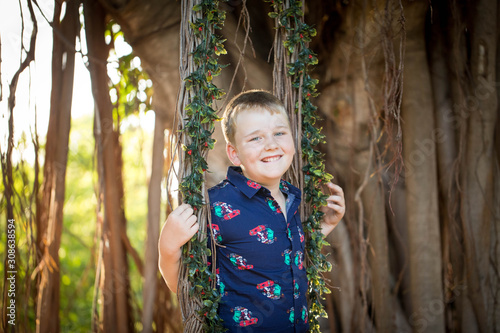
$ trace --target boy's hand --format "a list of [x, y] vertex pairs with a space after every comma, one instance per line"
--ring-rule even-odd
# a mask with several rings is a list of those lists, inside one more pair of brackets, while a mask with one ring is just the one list
[[168, 253], [172, 253], [177, 251], [195, 235], [199, 228], [199, 224], [197, 221], [197, 216], [193, 214], [194, 212], [193, 208], [188, 204], [182, 204], [170, 213], [162, 229], [160, 237], [160, 250], [164, 250]]
[[170, 213], [162, 229], [159, 240], [159, 269], [165, 281], [172, 292], [176, 293], [177, 289], [179, 269], [182, 254], [181, 247], [191, 239], [195, 235], [199, 228], [199, 224], [191, 206], [187, 204], [182, 204]]
[[325, 236], [329, 234], [337, 225], [345, 214], [345, 203], [344, 194], [342, 188], [339, 186], [330, 182], [326, 184], [330, 191], [331, 195], [327, 199], [327, 205], [320, 209], [326, 214], [323, 216], [323, 220], [321, 224], [322, 228], [322, 232]]

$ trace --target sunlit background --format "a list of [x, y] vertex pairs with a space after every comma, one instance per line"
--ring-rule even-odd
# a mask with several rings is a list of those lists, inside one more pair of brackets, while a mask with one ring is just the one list
[[[39, 8], [35, 7], [38, 29], [35, 53], [35, 62], [31, 63], [30, 67], [21, 74], [17, 85], [14, 121], [15, 132], [14, 141], [18, 142], [23, 134], [28, 136], [35, 131], [35, 119], [38, 132], [42, 141], [47, 129], [49, 117], [51, 82], [52, 29], [47, 21], [52, 19], [53, 13], [53, 1], [42, 0], [38, 2]], [[0, 106], [2, 120], [0, 129], [2, 137], [2, 147], [4, 151], [8, 133], [8, 106], [9, 86], [15, 73], [26, 56], [26, 51], [21, 52], [21, 41], [24, 49], [28, 48], [33, 27], [29, 18], [29, 13], [25, 3], [22, 3], [22, 14], [19, 2], [9, 1], [2, 5], [8, 9], [0, 11], [0, 28], [2, 48], [1, 80], [2, 86], [2, 99]], [[92, 115], [94, 106], [90, 83], [90, 76], [85, 64], [87, 60], [85, 55], [87, 52], [85, 42], [85, 36], [80, 36], [77, 45], [75, 61], [75, 73], [72, 109], [72, 118], [77, 119], [81, 117]], [[121, 34], [115, 41], [115, 52], [110, 55], [108, 67], [108, 75], [114, 84], [119, 80], [116, 69], [118, 65], [118, 57], [132, 53], [132, 48], [124, 40]], [[140, 110], [140, 114], [125, 121], [133, 126], [140, 126], [147, 132], [151, 132], [154, 126], [154, 113]], [[140, 58], [134, 58], [133, 63], [140, 68]], [[24, 157], [31, 161], [33, 157], [26, 151]], [[112, 102], [116, 102], [116, 94], [111, 93]], [[22, 18], [24, 16], [24, 32]], [[150, 81], [143, 84], [151, 85]]]
[[[61, 248], [59, 252], [61, 263], [61, 331], [88, 331], [90, 326], [97, 245], [95, 230], [96, 222], [96, 201], [97, 176], [95, 169], [93, 126], [94, 103], [91, 91], [90, 76], [86, 66], [86, 53], [85, 36], [81, 35], [77, 42], [75, 58], [75, 73], [72, 106], [72, 116], [66, 180], [66, 200], [64, 208], [64, 223]], [[53, 1], [41, 0], [35, 10], [38, 27], [36, 42], [35, 61], [20, 74], [15, 96], [14, 121], [14, 149], [12, 157], [16, 190], [33, 183], [35, 158], [34, 141], [36, 136], [40, 142], [39, 163], [43, 169], [44, 147], [49, 120], [51, 85], [52, 30], [49, 23], [53, 18]], [[124, 177], [127, 228], [132, 245], [140, 253], [144, 252], [143, 248], [146, 235], [147, 209], [147, 186], [150, 169], [152, 138], [154, 123], [154, 112], [141, 103], [138, 110], [122, 119], [120, 128], [123, 151], [124, 167], [127, 173]], [[3, 155], [7, 149], [9, 113], [8, 107], [9, 87], [16, 72], [25, 58], [33, 28], [26, 2], [4, 1], [0, 17], [1, 55], [1, 86], [2, 98], [0, 102], [0, 151]], [[108, 59], [108, 75], [113, 85], [119, 83], [118, 58], [131, 53], [132, 49], [124, 40], [121, 34], [114, 39], [115, 52]], [[135, 265], [131, 265], [132, 290], [136, 297], [134, 307], [140, 308], [142, 282]], [[151, 80], [140, 80], [136, 98], [143, 101], [148, 97], [142, 92], [146, 87], [151, 88]], [[19, 232], [17, 236], [19, 252], [25, 251], [28, 246], [25, 233]], [[26, 211], [26, 220], [16, 222], [23, 226], [23, 230], [29, 230], [29, 211], [35, 208], [17, 207]], [[130, 65], [140, 69], [140, 58], [133, 58]], [[117, 101], [116, 90], [110, 89], [110, 96], [113, 103]], [[135, 319], [136, 330], [141, 330], [140, 318]], [[0, 247], [0, 255], [4, 257], [4, 247]], [[20, 273], [19, 277], [33, 273], [31, 272]], [[0, 192], [3, 193], [4, 184], [0, 183]], [[5, 236], [4, 232], [1, 237], [4, 244]], [[33, 325], [35, 318], [29, 318]], [[0, 275], [4, 268], [0, 266]]]

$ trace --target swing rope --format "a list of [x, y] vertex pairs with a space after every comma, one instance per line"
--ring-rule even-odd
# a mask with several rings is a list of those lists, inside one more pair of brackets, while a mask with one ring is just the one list
[[220, 332], [224, 330], [217, 313], [217, 309], [220, 296], [215, 287], [215, 274], [207, 266], [207, 257], [213, 252], [207, 248], [207, 224], [203, 221], [210, 221], [207, 190], [205, 186], [205, 173], [208, 168], [207, 159], [208, 151], [214, 148], [215, 141], [212, 137], [215, 128], [214, 122], [220, 119], [213, 108], [214, 102], [225, 94], [212, 83], [212, 78], [220, 74], [222, 66], [218, 64], [217, 57], [226, 52], [223, 45], [224, 40], [216, 34], [214, 30], [220, 30], [224, 23], [225, 13], [218, 8], [218, 1], [208, 0], [183, 0], [181, 4], [182, 13], [180, 43], [180, 67], [181, 85], [178, 98], [177, 113], [178, 141], [179, 153], [179, 201], [191, 204], [200, 223], [200, 231], [183, 247], [182, 263], [179, 275], [178, 296], [184, 324], [184, 332]]
[[[306, 236], [306, 255], [309, 303], [310, 332], [320, 332], [318, 318], [327, 316], [321, 303], [323, 293], [329, 292], [321, 273], [331, 269], [330, 264], [321, 252], [322, 246], [327, 245], [320, 230], [320, 221], [323, 214], [318, 208], [326, 203], [326, 196], [319, 188], [333, 177], [324, 171], [323, 155], [314, 147], [324, 142], [324, 136], [320, 133], [321, 129], [314, 126], [318, 119], [315, 107], [309, 99], [318, 95], [315, 87], [318, 81], [308, 75], [309, 67], [317, 63], [317, 57], [308, 45], [316, 31], [304, 23], [303, 2], [297, 1], [269, 0], [273, 10], [268, 15], [275, 20], [277, 29], [274, 44], [274, 61], [273, 85], [275, 95], [284, 102], [289, 114], [298, 152], [286, 177], [303, 191], [304, 198], [301, 209], [302, 219]], [[179, 175], [180, 183], [178, 200], [189, 204], [194, 208], [199, 221], [210, 221], [207, 190], [205, 186], [205, 173], [208, 167], [206, 160], [209, 150], [213, 149], [215, 141], [212, 137], [215, 122], [219, 119], [213, 107], [214, 101], [219, 99], [225, 94], [211, 82], [213, 77], [219, 75], [223, 66], [218, 64], [217, 57], [226, 53], [223, 44], [224, 40], [214, 32], [224, 25], [225, 13], [219, 9], [219, 1], [205, 0], [183, 0], [181, 4], [180, 67], [181, 85], [178, 98], [177, 112]], [[184, 332], [224, 332], [217, 310], [220, 296], [215, 284], [215, 263], [209, 270], [206, 258], [216, 251], [207, 248], [207, 225], [202, 222], [198, 233], [183, 249], [182, 263], [179, 275], [178, 296], [184, 323]]]
[[298, 152], [287, 175], [288, 179], [302, 190], [304, 199], [301, 205], [301, 216], [306, 237], [306, 255], [308, 286], [310, 332], [320, 332], [319, 318], [328, 316], [322, 305], [323, 295], [330, 292], [321, 273], [331, 271], [331, 265], [321, 250], [323, 246], [328, 245], [321, 232], [321, 220], [323, 213], [318, 209], [325, 204], [328, 196], [321, 191], [321, 187], [332, 179], [331, 175], [325, 172], [325, 165], [322, 153], [315, 149], [318, 144], [325, 143], [325, 139], [321, 132], [321, 128], [314, 126], [319, 119], [316, 112], [317, 108], [311, 102], [310, 98], [319, 96], [316, 87], [318, 80], [312, 78], [309, 74], [310, 67], [317, 64], [318, 60], [316, 55], [309, 47], [309, 43], [316, 34], [315, 29], [304, 23], [304, 2], [289, 0], [266, 0], [271, 3], [272, 10], [268, 15], [275, 20], [276, 32], [274, 42], [274, 60], [273, 83], [274, 94], [284, 103], [288, 113]]

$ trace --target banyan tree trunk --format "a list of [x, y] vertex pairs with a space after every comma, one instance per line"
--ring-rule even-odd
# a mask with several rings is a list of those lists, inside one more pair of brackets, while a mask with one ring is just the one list
[[[159, 237], [161, 208], [161, 184], [163, 176], [164, 166], [164, 159], [163, 154], [165, 146], [165, 131], [164, 124], [159, 116], [156, 116], [153, 142], [152, 157], [152, 166], [151, 175], [149, 180], [148, 199], [148, 216], [147, 233], [145, 257], [145, 271], [144, 276], [143, 299], [142, 324], [144, 333], [153, 332], [153, 317], [156, 298], [158, 279], [158, 249], [157, 245]], [[158, 304], [158, 306], [163, 306], [163, 304]]]
[[[395, 332], [395, 303], [391, 293], [388, 248], [388, 240], [383, 189], [383, 185], [380, 176], [370, 177], [362, 194], [362, 200], [365, 204], [366, 213], [365, 217], [368, 225], [368, 235], [371, 246], [367, 254], [369, 259], [371, 269], [373, 302], [375, 317], [377, 328], [381, 332]], [[373, 172], [375, 168], [370, 168], [366, 171]]]
[[491, 258], [498, 258], [498, 223], [499, 217], [495, 215], [495, 191], [494, 173], [498, 173], [498, 163], [495, 168], [494, 142], [495, 130], [498, 114], [498, 104], [495, 86], [498, 32], [497, 27], [497, 10], [498, 2], [494, 0], [482, 0], [477, 2], [473, 9], [473, 22], [471, 26], [470, 46], [471, 50], [471, 79], [460, 116], [461, 130], [461, 142], [465, 147], [462, 158], [460, 183], [462, 200], [461, 213], [463, 221], [465, 252], [465, 262], [468, 282], [467, 293], [472, 305], [473, 312], [480, 332], [492, 332], [499, 319], [495, 315], [498, 310], [498, 292], [491, 292], [498, 289], [498, 269], [493, 267]]
[[456, 327], [456, 318], [462, 316], [464, 293], [459, 289], [463, 286], [464, 276], [462, 231], [459, 218], [459, 195], [455, 180], [454, 166], [457, 155], [457, 143], [456, 128], [449, 118], [453, 111], [452, 86], [452, 77], [449, 70], [448, 52], [452, 49], [452, 44], [447, 37], [448, 26], [452, 21], [449, 17], [449, 12], [444, 3], [440, 3], [435, 8], [428, 44], [429, 60], [429, 66], [431, 74], [436, 125], [436, 152], [438, 168], [439, 206], [441, 226], [443, 269], [444, 302], [443, 307], [445, 314], [446, 328]]
[[[329, 158], [327, 168], [335, 173], [345, 190], [348, 210], [344, 219], [347, 226], [339, 225], [330, 237], [333, 248], [335, 265], [332, 274], [332, 285], [341, 289], [340, 293], [333, 288], [336, 309], [339, 313], [338, 327], [344, 332], [370, 331], [391, 332], [402, 332], [409, 329], [403, 308], [395, 296], [395, 279], [401, 289], [400, 276], [391, 276], [390, 253], [389, 222], [396, 224], [392, 209], [386, 215], [386, 190], [382, 173], [380, 152], [377, 142], [383, 132], [378, 112], [389, 103], [383, 99], [382, 83], [387, 66], [392, 48], [382, 50], [380, 39], [383, 27], [389, 35], [394, 36], [399, 28], [398, 20], [384, 16], [394, 8], [392, 1], [389, 9], [385, 8], [386, 2], [381, 1], [368, 4], [348, 7], [342, 14], [342, 23], [335, 38], [336, 46], [324, 65], [327, 69], [320, 78], [320, 82], [325, 82], [318, 104], [328, 119], [325, 133], [327, 137], [326, 153]], [[400, 83], [396, 77], [386, 77], [395, 88]], [[385, 42], [392, 43], [388, 36]], [[400, 11], [396, 5], [396, 15]], [[348, 252], [346, 245], [351, 247]]]
[[95, 133], [97, 149], [97, 160], [100, 167], [101, 188], [104, 206], [104, 220], [102, 229], [103, 255], [102, 266], [97, 268], [105, 273], [101, 277], [101, 287], [102, 325], [100, 330], [107, 332], [115, 331], [124, 333], [133, 331], [132, 315], [129, 298], [129, 281], [127, 255], [125, 245], [126, 236], [125, 219], [123, 205], [123, 185], [121, 175], [121, 150], [118, 139], [118, 133], [114, 130], [113, 108], [109, 96], [108, 80], [106, 67], [109, 49], [104, 40], [105, 22], [105, 12], [97, 1], [87, 0], [84, 3], [84, 12], [89, 60], [89, 64], [96, 114], [95, 125], [96, 123]]
[[442, 309], [443, 305], [442, 272], [438, 202], [436, 148], [435, 125], [430, 76], [427, 64], [425, 38], [425, 15], [429, 4], [425, 1], [406, 3], [405, 10], [407, 38], [404, 77], [404, 89], [402, 105], [403, 131], [403, 151], [405, 163], [405, 177], [409, 251], [410, 289], [413, 311], [409, 319], [414, 330], [436, 333], [444, 332], [444, 318]]
[[40, 215], [37, 228], [37, 248], [39, 255], [39, 272], [36, 323], [36, 331], [42, 333], [49, 333], [59, 332], [59, 324], [60, 270], [58, 250], [60, 246], [63, 223], [63, 208], [65, 196], [65, 181], [69, 139], [75, 58], [74, 54], [75, 42], [79, 29], [78, 1], [72, 0], [67, 2], [64, 18], [60, 22], [61, 4], [56, 0], [54, 14], [54, 21], [52, 67], [52, 87], [49, 125], [47, 135], [43, 185], [41, 203], [38, 209]]
[[[120, 26], [128, 43], [133, 47], [133, 51], [141, 60], [141, 66], [148, 74], [153, 83], [154, 89], [153, 108], [156, 114], [155, 123], [155, 132], [153, 148], [152, 173], [149, 181], [148, 200], [148, 219], [143, 290], [143, 303], [142, 322], [144, 332], [150, 332], [153, 328], [153, 318], [155, 318], [157, 331], [163, 327], [179, 327], [180, 315], [172, 307], [172, 299], [176, 297], [165, 286], [162, 279], [157, 278], [158, 272], [157, 245], [159, 232], [161, 195], [160, 190], [161, 180], [164, 175], [163, 164], [164, 129], [171, 129], [175, 110], [177, 93], [180, 84], [179, 65], [179, 39], [180, 1], [164, 1], [146, 4], [142, 1], [132, 1], [118, 2], [110, 0], [99, 1]], [[164, 284], [159, 287], [158, 282]]]

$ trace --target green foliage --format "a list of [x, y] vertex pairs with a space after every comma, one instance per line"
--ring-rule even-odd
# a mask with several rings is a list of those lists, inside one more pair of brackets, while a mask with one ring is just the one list
[[96, 199], [93, 185], [97, 182], [93, 164], [94, 142], [91, 134], [93, 130], [93, 120], [90, 115], [72, 120], [66, 174], [66, 185], [63, 228], [59, 253], [60, 259], [60, 304], [61, 331], [68, 331], [83, 332], [90, 328], [92, 303], [96, 261], [95, 256], [96, 247], [94, 242], [96, 221]]
[[[16, 271], [15, 294], [16, 308], [16, 329], [20, 331], [35, 331], [34, 291], [30, 286], [32, 272], [36, 264], [34, 249], [34, 224], [35, 198], [33, 194], [33, 185], [35, 177], [34, 168], [26, 160], [33, 158], [32, 150], [29, 149], [30, 144], [24, 132], [18, 141], [14, 143], [12, 158], [13, 194], [11, 201], [13, 208], [15, 232], [15, 269], [6, 269], [10, 271]], [[2, 276], [0, 287], [3, 291], [4, 284], [9, 282], [4, 279], [6, 268], [4, 264], [7, 257], [7, 209], [7, 201], [4, 182], [0, 181], [0, 231], [0, 276]], [[5, 294], [5, 301], [12, 299]], [[6, 171], [2, 165], [2, 173]], [[3, 154], [2, 158], [7, 157]]]
[[[136, 114], [140, 111], [146, 111], [151, 109], [152, 93], [153, 95], [152, 83], [147, 74], [142, 68], [140, 59], [132, 53], [132, 49], [123, 39], [123, 33], [120, 26], [114, 20], [110, 20], [106, 28], [105, 34], [112, 47], [111, 54], [108, 66], [108, 73], [111, 79], [110, 92], [110, 96], [114, 106], [114, 110], [115, 120], [122, 119], [131, 114]], [[115, 50], [120, 49], [120, 54]]]
[[301, 109], [302, 121], [302, 131], [303, 135], [301, 143], [304, 178], [304, 186], [303, 191], [306, 201], [311, 207], [310, 215], [303, 224], [307, 234], [306, 249], [310, 262], [307, 271], [309, 286], [308, 292], [310, 304], [309, 313], [311, 332], [320, 332], [318, 317], [327, 317], [321, 302], [323, 298], [321, 294], [330, 292], [321, 273], [331, 270], [331, 265], [320, 251], [324, 245], [328, 245], [321, 232], [321, 221], [323, 214], [318, 208], [325, 205], [327, 196], [321, 190], [321, 185], [330, 181], [332, 176], [324, 171], [323, 154], [314, 148], [320, 143], [324, 143], [325, 139], [320, 128], [314, 126], [319, 119], [315, 107], [309, 99], [318, 95], [316, 88], [318, 80], [311, 78], [308, 72], [310, 66], [317, 64], [317, 56], [312, 50], [308, 48], [308, 44], [316, 34], [316, 30], [303, 22], [302, 1], [291, 1], [286, 9], [283, 0], [270, 0], [274, 10], [268, 14], [278, 22], [278, 28], [285, 29], [287, 37], [283, 44], [286, 49], [291, 55], [297, 52], [297, 59], [292, 63], [287, 64], [288, 74], [292, 79], [292, 86], [299, 91], [301, 99], [296, 106], [296, 113]]
[[[202, 192], [204, 179], [204, 173], [207, 169], [206, 152], [214, 147], [215, 141], [212, 137], [215, 127], [213, 123], [219, 119], [213, 107], [213, 101], [221, 98], [225, 93], [212, 83], [213, 77], [219, 75], [223, 67], [217, 61], [218, 55], [227, 53], [223, 44], [225, 40], [213, 32], [222, 28], [225, 18], [225, 12], [219, 10], [219, 1], [205, 0], [193, 6], [192, 12], [201, 12], [201, 17], [190, 23], [190, 27], [195, 37], [195, 50], [191, 53], [195, 68], [185, 79], [186, 87], [191, 97], [184, 109], [186, 116], [184, 121], [182, 134], [189, 137], [188, 144], [182, 147], [184, 151], [184, 161], [191, 166], [191, 172], [181, 181], [180, 190], [184, 201], [192, 206], [196, 212], [205, 204]], [[200, 316], [206, 316], [205, 331], [210, 332], [219, 332], [224, 331], [221, 320], [217, 313], [218, 304], [221, 296], [213, 285], [215, 278], [203, 259], [210, 255], [210, 251], [207, 247], [207, 237], [200, 241], [195, 235], [188, 245], [183, 248], [183, 261], [187, 268], [189, 281], [191, 286], [190, 297], [198, 297], [203, 305], [200, 311]]]
[[[132, 114], [122, 121], [121, 128], [124, 130], [121, 136], [122, 146], [122, 154], [124, 163], [123, 170], [125, 214], [127, 219], [127, 234], [130, 242], [141, 256], [144, 252], [147, 234], [148, 180], [149, 174], [143, 161], [151, 161], [151, 156], [150, 147], [152, 147], [153, 133], [144, 131], [138, 121], [140, 114]], [[135, 327], [142, 327], [140, 315], [143, 304], [143, 296], [142, 294], [144, 281], [133, 260], [128, 255], [130, 285], [131, 287], [131, 302], [134, 312]], [[138, 332], [142, 330], [137, 329]]]

